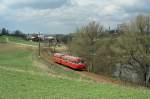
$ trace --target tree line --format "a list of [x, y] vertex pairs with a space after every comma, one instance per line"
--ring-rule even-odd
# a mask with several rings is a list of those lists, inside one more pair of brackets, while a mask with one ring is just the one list
[[[20, 37], [24, 39], [26, 39], [26, 38], [28, 34], [26, 34], [19, 30], [12, 31], [12, 32], [5, 28], [1, 28], [3, 29], [0, 29], [0, 36], [4, 35], [9, 36], [13, 36]], [[52, 34], [50, 35], [54, 37], [59, 41], [57, 42], [63, 42], [61, 43], [67, 44], [72, 38], [72, 34]], [[40, 33], [34, 33], [32, 34], [37, 34], [37, 35]], [[45, 35], [47, 35], [46, 33]]]
[[87, 70], [91, 72], [97, 73], [101, 73], [112, 76], [111, 75], [114, 68], [118, 63], [122, 65], [125, 64], [132, 66], [136, 72], [141, 74], [143, 77], [143, 82], [141, 82], [147, 86], [150, 82], [150, 16], [144, 15], [139, 15], [131, 21], [129, 22], [123, 23], [124, 25], [124, 29], [122, 29], [120, 34], [113, 36], [115, 35], [105, 35], [107, 34], [103, 26], [99, 23], [95, 22], [91, 22], [87, 25], [81, 27], [77, 29], [75, 33], [73, 33], [73, 37], [71, 41], [68, 45], [69, 49], [69, 52], [74, 55], [77, 55], [84, 58], [88, 66]]
[[0, 36], [4, 35], [9, 36], [13, 36], [20, 37], [25, 39], [26, 37], [26, 36], [23, 32], [19, 30], [14, 30], [16, 31], [11, 32], [7, 29], [6, 28], [2, 28], [0, 31]]

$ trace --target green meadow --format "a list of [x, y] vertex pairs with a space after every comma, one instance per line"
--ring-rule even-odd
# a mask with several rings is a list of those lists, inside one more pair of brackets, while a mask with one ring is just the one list
[[[36, 55], [35, 50], [31, 48], [16, 46], [18, 45], [8, 44], [2, 44], [4, 43], [0, 44], [0, 99], [150, 99], [150, 90], [148, 89], [138, 87], [138, 88], [127, 87], [120, 85], [116, 85], [104, 83], [99, 83], [91, 82], [90, 80], [86, 79], [81, 79], [80, 75], [76, 74], [73, 70], [69, 71], [67, 71], [63, 68], [55, 66], [52, 66], [37, 58]], [[0, 37], [0, 40], [6, 40], [4, 39]]]

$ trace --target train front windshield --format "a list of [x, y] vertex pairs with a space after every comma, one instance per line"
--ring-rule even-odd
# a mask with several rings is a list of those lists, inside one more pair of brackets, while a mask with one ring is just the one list
[[84, 61], [82, 60], [80, 60], [75, 63], [79, 64], [84, 64]]

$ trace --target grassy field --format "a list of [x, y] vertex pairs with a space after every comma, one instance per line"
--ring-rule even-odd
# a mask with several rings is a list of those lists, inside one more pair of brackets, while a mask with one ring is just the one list
[[0, 36], [0, 43], [5, 43], [6, 42], [6, 38], [4, 36]]
[[142, 89], [135, 89], [122, 87], [113, 85], [105, 84], [83, 83], [85, 82], [79, 81], [71, 80], [56, 78], [58, 77], [53, 77], [38, 75], [33, 75], [21, 72], [5, 70], [0, 69], [0, 98], [3, 99], [149, 99], [150, 97], [150, 91]]
[[[0, 42], [8, 42], [9, 41], [11, 43], [11, 42], [14, 42], [14, 43], [30, 44], [30, 45], [38, 45], [38, 43], [37, 42], [29, 41], [22, 38], [21, 37], [15, 37], [15, 36], [0, 36]], [[9, 40], [7, 41], [7, 40]]]
[[34, 45], [38, 45], [38, 43], [37, 42], [29, 41], [26, 40], [21, 38], [22, 37], [9, 36], [5, 36], [6, 39], [7, 37], [10, 42], [20, 43]]
[[[101, 83], [88, 82], [80, 79], [79, 75], [77, 75], [72, 71], [66, 71], [61, 68], [56, 67], [55, 69], [54, 65], [52, 68], [41, 60], [37, 59], [33, 49], [26, 47], [17, 46], [8, 44], [0, 44], [0, 99], [150, 99], [150, 90], [142, 88], [136, 88], [124, 87], [120, 85], [115, 85], [111, 84]], [[67, 72], [67, 74], [65, 73], [63, 72]]]
[[33, 70], [38, 71], [38, 66], [36, 66], [33, 56], [33, 51], [32, 49], [28, 49], [23, 47], [18, 46], [16, 47], [15, 45], [5, 44], [0, 44], [0, 66], [3, 67], [8, 68], [12, 68], [24, 70]]

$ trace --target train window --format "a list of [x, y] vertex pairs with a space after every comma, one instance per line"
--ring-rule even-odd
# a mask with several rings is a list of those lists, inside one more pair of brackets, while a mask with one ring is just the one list
[[79, 62], [75, 61], [76, 64], [79, 64], [77, 63]]
[[76, 62], [71, 60], [72, 61], [68, 61], [75, 64], [76, 64]]
[[66, 60], [67, 60], [67, 58], [63, 59]]
[[73, 63], [77, 64], [81, 64], [81, 62], [80, 61], [76, 61]]
[[84, 63], [83, 59], [82, 61], [81, 59], [81, 63]]
[[78, 61], [78, 64], [81, 64], [86, 63], [82, 60]]

